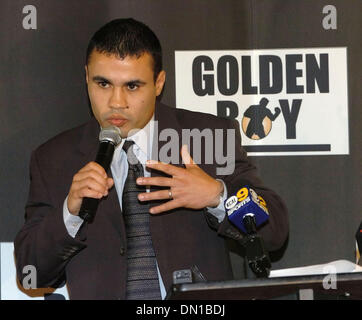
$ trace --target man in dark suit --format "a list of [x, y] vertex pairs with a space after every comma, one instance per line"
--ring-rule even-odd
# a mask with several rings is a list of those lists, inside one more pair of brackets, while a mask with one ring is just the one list
[[[243, 186], [249, 185], [266, 201], [271, 219], [259, 229], [268, 250], [280, 249], [288, 234], [287, 210], [279, 196], [264, 186], [242, 148], [239, 127], [236, 121], [231, 121], [204, 114], [169, 107], [155, 101], [164, 87], [165, 73], [162, 69], [161, 47], [157, 38], [147, 26], [132, 19], [117, 19], [103, 26], [92, 38], [87, 50], [86, 79], [94, 118], [82, 126], [67, 131], [48, 141], [33, 152], [30, 165], [31, 179], [30, 191], [26, 209], [26, 221], [15, 240], [15, 253], [18, 276], [21, 283], [25, 264], [36, 266], [38, 287], [53, 286], [66, 279], [70, 299], [162, 299], [172, 282], [172, 272], [196, 265], [208, 281], [232, 279], [232, 272], [224, 238], [228, 237], [239, 241], [244, 237], [243, 233], [230, 224], [223, 208], [223, 201]], [[123, 200], [132, 167], [126, 151], [122, 149], [126, 144], [125, 140], [132, 141], [132, 153], [144, 167], [135, 183], [144, 189], [136, 194], [141, 206], [149, 213], [138, 227], [145, 231], [145, 241], [137, 242], [130, 233], [133, 222], [129, 220], [129, 208]], [[100, 128], [112, 125], [120, 128], [123, 141], [115, 150], [109, 175], [95, 162]], [[191, 140], [188, 148], [178, 143], [184, 132], [195, 129], [203, 133], [206, 128], [213, 138], [222, 130], [221, 143], [215, 138], [212, 142], [212, 154], [208, 154], [207, 140], [199, 144]], [[84, 197], [101, 199], [94, 221], [87, 224], [78, 215]], [[232, 158], [232, 170], [220, 170], [219, 152]], [[170, 164], [168, 151], [172, 151], [175, 144], [181, 153]], [[153, 265], [153, 277], [149, 276], [150, 260]], [[193, 160], [202, 150], [199, 164]], [[233, 141], [231, 150], [226, 142]], [[204, 161], [210, 155], [213, 161]], [[160, 136], [165, 132], [169, 139]], [[162, 160], [150, 162], [146, 160]]]

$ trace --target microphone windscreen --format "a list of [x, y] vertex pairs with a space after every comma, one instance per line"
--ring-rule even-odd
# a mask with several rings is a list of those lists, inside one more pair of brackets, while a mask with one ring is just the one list
[[110, 142], [116, 146], [120, 143], [122, 139], [121, 136], [121, 132], [119, 128], [115, 126], [110, 126], [108, 127], [102, 128], [99, 135], [99, 141], [102, 142]]

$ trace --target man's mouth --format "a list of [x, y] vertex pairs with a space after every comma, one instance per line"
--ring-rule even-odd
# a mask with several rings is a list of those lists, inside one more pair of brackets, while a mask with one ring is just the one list
[[122, 117], [115, 116], [113, 117], [109, 117], [106, 121], [112, 125], [119, 127], [124, 125], [128, 120]]

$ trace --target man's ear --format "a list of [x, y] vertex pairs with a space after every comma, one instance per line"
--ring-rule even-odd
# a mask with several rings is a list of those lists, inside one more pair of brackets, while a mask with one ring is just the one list
[[86, 64], [85, 66], [86, 78], [86, 82], [88, 85], [88, 79], [89, 81], [88, 74], [88, 68]]
[[162, 71], [160, 71], [157, 77], [155, 85], [156, 87], [156, 96], [159, 96], [161, 93], [164, 86], [165, 81], [166, 77], [166, 73], [163, 69]]

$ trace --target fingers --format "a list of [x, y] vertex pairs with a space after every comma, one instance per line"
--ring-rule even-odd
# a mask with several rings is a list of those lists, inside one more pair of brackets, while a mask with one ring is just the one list
[[150, 208], [150, 213], [153, 214], [157, 214], [174, 209], [180, 207], [180, 204], [175, 200], [171, 200], [161, 205]]
[[90, 198], [101, 199], [102, 197], [107, 195], [107, 193], [103, 193], [98, 191], [97, 190], [86, 187], [78, 189], [70, 194], [70, 195], [72, 198], [69, 197], [69, 201], [76, 198], [77, 199]]
[[77, 173], [73, 178], [73, 185], [78, 189], [84, 189], [85, 187], [103, 194], [104, 195], [108, 194], [109, 184], [112, 182], [108, 180], [107, 175], [103, 167], [98, 164], [94, 162], [90, 162]]
[[142, 193], [138, 195], [138, 199], [141, 201], [162, 200], [166, 199], [170, 199], [171, 200], [160, 205], [153, 207], [150, 208], [149, 212], [152, 214], [157, 214], [170, 210], [181, 207], [180, 201], [173, 199], [171, 199], [170, 198], [169, 193], [169, 189], [165, 190], [163, 190], [145, 193]]
[[190, 166], [191, 165], [195, 165], [195, 163], [192, 158], [188, 150], [188, 146], [186, 145], [182, 145], [181, 150], [181, 156], [182, 160], [186, 167]]
[[170, 196], [169, 189], [165, 190], [155, 191], [153, 192], [141, 193], [138, 195], [138, 199], [141, 201], [159, 200], [170, 199]]
[[108, 178], [106, 173], [104, 169], [98, 164], [94, 162], [90, 162], [76, 173], [73, 177], [72, 184], [69, 191], [67, 204], [69, 212], [76, 215], [79, 213], [80, 207], [82, 203], [83, 197], [99, 199], [103, 197], [108, 195], [108, 191], [114, 184], [113, 178]]
[[89, 189], [98, 193], [102, 196], [106, 196], [108, 193], [108, 186], [106, 181], [105, 179], [103, 183], [99, 183], [98, 181], [91, 177], [85, 177], [85, 178], [79, 181], [74, 181], [72, 185], [74, 189], [75, 193], [76, 193], [81, 197], [85, 197], [84, 192], [88, 189]]
[[[147, 167], [161, 171], [170, 175], [174, 175], [180, 173], [181, 168], [179, 168], [170, 164], [167, 164], [162, 162], [150, 160], [150, 161], [145, 162]], [[196, 164], [192, 158], [188, 150], [188, 146], [186, 145], [182, 145], [181, 150], [181, 156], [183, 163], [187, 166], [185, 167], [196, 165]]]
[[170, 164], [167, 164], [162, 162], [151, 160], [150, 160], [146, 162], [146, 166], [149, 168], [164, 172], [165, 173], [171, 176], [176, 175], [182, 170], [184, 169], [180, 168], [179, 168]]
[[97, 172], [97, 173], [105, 178], [107, 177], [107, 175], [103, 167], [97, 163], [93, 161], [91, 163], [90, 161], [87, 165], [80, 169], [78, 173], [86, 171], [90, 171], [91, 170]]
[[[182, 173], [184, 169], [182, 168], [177, 167], [173, 165], [158, 161], [154, 160], [148, 160], [145, 165], [149, 168], [164, 172], [165, 173], [171, 176], [177, 175]], [[182, 145], [181, 150], [181, 157], [184, 164], [185, 164], [186, 168], [192, 166], [197, 166], [197, 165], [192, 158], [188, 150], [188, 146], [186, 145]]]
[[168, 186], [170, 187], [174, 185], [174, 181], [172, 178], [160, 177], [139, 177], [141, 178], [137, 178], [136, 183], [140, 185], [153, 186]]
[[112, 188], [112, 187], [114, 184], [114, 180], [111, 178], [107, 178], [107, 183], [108, 189]]
[[106, 186], [107, 184], [107, 178], [106, 178], [102, 175], [101, 175], [97, 172], [93, 170], [88, 170], [90, 171], [86, 171], [78, 172], [73, 178], [73, 182], [77, 183], [85, 180], [94, 181], [94, 183], [98, 185], [102, 185]]

